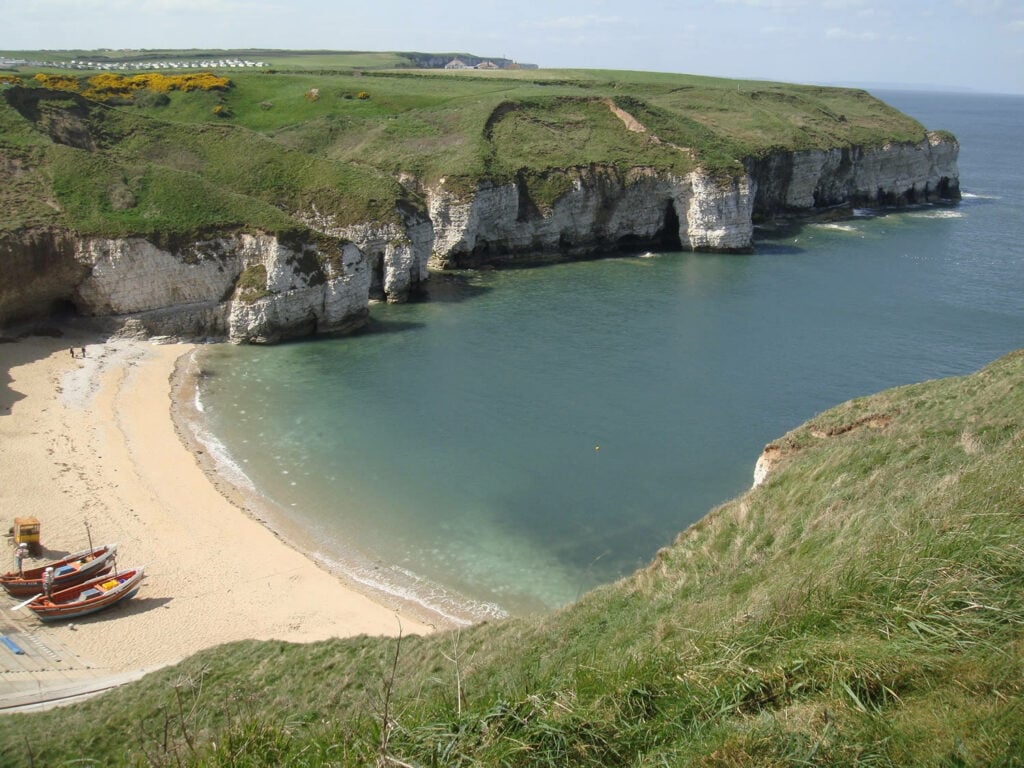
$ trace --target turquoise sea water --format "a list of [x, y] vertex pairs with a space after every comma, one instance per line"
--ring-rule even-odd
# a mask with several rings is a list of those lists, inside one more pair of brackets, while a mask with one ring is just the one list
[[464, 619], [562, 606], [585, 590], [633, 571], [714, 506], [747, 489], [761, 447], [808, 418], [844, 400], [901, 384], [969, 372], [1024, 343], [1024, 150], [1019, 141], [1024, 99], [992, 96], [878, 92], [883, 98], [931, 127], [952, 130], [961, 141], [962, 204], [892, 213], [864, 212], [846, 222], [808, 225], [787, 233], [761, 232], [754, 256], [665, 253], [516, 271], [466, 273], [435, 279], [426, 303], [373, 307], [371, 327], [358, 336], [265, 348], [216, 346], [203, 350], [200, 397], [208, 430], [224, 448], [224, 471], [239, 472], [302, 532], [298, 544], [363, 581]]

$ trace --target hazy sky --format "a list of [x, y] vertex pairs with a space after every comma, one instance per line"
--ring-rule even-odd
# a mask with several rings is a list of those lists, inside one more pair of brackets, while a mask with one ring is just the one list
[[0, 50], [131, 48], [265, 48], [463, 52], [486, 56], [502, 56], [543, 66], [649, 70], [820, 83], [942, 86], [1024, 94], [1024, 0], [675, 0], [457, 0], [408, 2], [404, 0], [131, 0], [0, 0]]

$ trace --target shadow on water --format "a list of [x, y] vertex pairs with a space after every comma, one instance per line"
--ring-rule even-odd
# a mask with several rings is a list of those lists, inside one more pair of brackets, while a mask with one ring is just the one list
[[[418, 330], [422, 330], [426, 326], [421, 322], [415, 322], [377, 319], [371, 314], [364, 325], [356, 329], [325, 333], [286, 339], [271, 345], [250, 345], [254, 351], [263, 352], [273, 349], [306, 348], [318, 345], [328, 345], [349, 339], [357, 339], [369, 336], [401, 333]], [[218, 371], [204, 369], [200, 373], [201, 378], [213, 378], [219, 375]]]
[[354, 338], [379, 335], [404, 333], [414, 331], [423, 330], [427, 325], [422, 322], [418, 322], [376, 319], [371, 316], [365, 326], [349, 335]]
[[421, 302], [442, 303], [458, 303], [477, 298], [491, 292], [493, 288], [479, 284], [478, 279], [479, 272], [467, 271], [460, 272], [432, 273], [421, 294], [415, 301]]
[[793, 256], [805, 254], [807, 252], [805, 248], [790, 243], [786, 243], [769, 240], [757, 240], [755, 243], [755, 250], [757, 254], [782, 256], [787, 255]]
[[[420, 292], [409, 300], [406, 304], [456, 304], [479, 298], [491, 292], [493, 288], [479, 284], [477, 272], [461, 272], [459, 273], [434, 273]], [[365, 325], [352, 333], [342, 334], [354, 338], [404, 333], [423, 330], [426, 326], [425, 322], [396, 319], [394, 316], [383, 319], [371, 309], [369, 317]], [[333, 338], [327, 334], [324, 339]]]
[[[404, 304], [388, 305], [391, 313], [400, 312], [402, 306], [421, 304], [449, 304], [470, 301], [491, 292], [493, 288], [478, 284], [476, 272], [459, 273], [434, 273], [421, 291]], [[319, 344], [330, 344], [339, 340], [354, 339], [419, 331], [425, 328], [425, 322], [397, 319], [393, 316], [383, 320], [372, 308], [364, 325], [356, 329], [281, 340], [275, 347], [303, 347]], [[204, 370], [203, 376], [216, 375]]]

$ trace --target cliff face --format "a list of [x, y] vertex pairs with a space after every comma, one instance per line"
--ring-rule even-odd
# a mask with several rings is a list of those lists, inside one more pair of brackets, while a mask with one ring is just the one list
[[65, 233], [37, 232], [30, 237], [4, 244], [7, 289], [0, 296], [0, 317], [12, 322], [46, 315], [55, 305], [72, 306], [81, 315], [106, 320], [112, 331], [124, 327], [139, 335], [187, 338], [226, 338], [235, 342], [270, 342], [309, 334], [351, 330], [365, 322], [373, 280], [373, 265], [396, 286], [410, 287], [409, 273], [420, 274], [419, 266], [409, 266], [410, 247], [390, 245], [369, 257], [357, 245], [337, 239], [319, 244], [283, 241], [272, 236], [241, 234], [193, 242], [177, 247], [157, 244], [141, 238], [74, 238]]
[[747, 250], [751, 247], [753, 199], [748, 178], [720, 181], [698, 171], [681, 177], [638, 167], [623, 175], [611, 168], [596, 167], [563, 171], [568, 189], [545, 212], [530, 196], [527, 186], [519, 181], [501, 185], [483, 181], [471, 195], [450, 192], [444, 183], [426, 191], [429, 215], [434, 227], [433, 264], [443, 269], [583, 255], [599, 250], [618, 249], [633, 250], [667, 244], [693, 249], [731, 251]]
[[954, 139], [939, 133], [930, 133], [919, 143], [894, 143], [875, 148], [854, 147], [796, 152], [779, 151], [745, 164], [757, 190], [754, 205], [756, 214], [768, 216], [789, 213], [803, 214], [814, 209], [843, 205], [869, 207], [906, 205], [920, 203], [958, 200], [960, 196], [957, 162], [959, 146]]
[[604, 165], [560, 171], [559, 188], [565, 190], [548, 205], [533, 198], [525, 181], [496, 184], [482, 180], [472, 192], [456, 192], [445, 183], [424, 190], [428, 217], [414, 210], [399, 210], [399, 222], [341, 226], [314, 211], [299, 218], [317, 234], [315, 242], [286, 242], [269, 235], [235, 234], [172, 246], [139, 238], [111, 239], [79, 237], [67, 232], [35, 231], [0, 240], [0, 252], [7, 278], [0, 285], [0, 324], [46, 314], [62, 306], [147, 334], [192, 338], [218, 337], [237, 342], [271, 342], [290, 337], [349, 330], [365, 322], [370, 300], [403, 301], [426, 280], [428, 267], [447, 268], [577, 257], [600, 251], [664, 247], [733, 252], [752, 250], [753, 218], [808, 213], [832, 207], [901, 205], [959, 198], [956, 140], [932, 133], [920, 142], [802, 152], [780, 151], [745, 162], [746, 173], [725, 179], [700, 171], [680, 176], [637, 167], [625, 173]]
[[68, 305], [72, 294], [80, 282], [87, 277], [90, 268], [74, 260], [75, 238], [68, 232], [57, 233], [35, 229], [0, 237], [0, 262], [3, 266], [3, 277], [0, 281], [0, 328], [5, 321], [49, 315]]
[[781, 150], [745, 163], [746, 174], [726, 180], [699, 170], [681, 177], [637, 168], [624, 175], [611, 168], [596, 167], [564, 171], [569, 189], [545, 211], [531, 198], [525, 184], [516, 182], [500, 185], [483, 181], [471, 195], [450, 192], [443, 183], [426, 191], [429, 215], [434, 227], [433, 264], [438, 267], [466, 267], [578, 255], [618, 248], [631, 250], [668, 244], [692, 250], [739, 252], [752, 250], [754, 216], [803, 215], [838, 206], [897, 206], [959, 199], [958, 144], [951, 138], [933, 132], [919, 143], [895, 143], [875, 148], [852, 147], [798, 152]]
[[315, 211], [296, 217], [313, 230], [355, 244], [361, 254], [369, 273], [368, 294], [370, 299], [402, 302], [418, 290], [428, 276], [428, 263], [434, 236], [433, 225], [420, 212], [399, 206], [398, 212], [401, 224], [369, 222], [346, 226], [339, 225], [334, 220]]

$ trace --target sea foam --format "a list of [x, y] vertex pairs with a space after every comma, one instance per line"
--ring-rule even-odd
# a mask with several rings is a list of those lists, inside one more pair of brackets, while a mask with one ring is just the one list
[[428, 581], [412, 571], [398, 566], [376, 564], [369, 562], [357, 562], [362, 558], [346, 557], [344, 563], [321, 552], [313, 552], [311, 557], [332, 572], [340, 573], [352, 581], [372, 591], [385, 594], [420, 607], [458, 626], [468, 626], [481, 621], [507, 618], [510, 614], [495, 603], [475, 600], [456, 593], [435, 582]]

